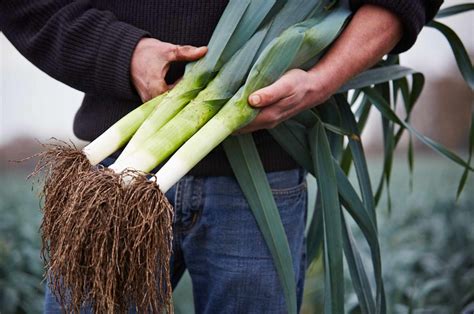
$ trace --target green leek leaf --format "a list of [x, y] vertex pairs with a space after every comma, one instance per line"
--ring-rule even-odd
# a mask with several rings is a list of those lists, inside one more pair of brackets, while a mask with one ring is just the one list
[[[394, 133], [394, 126], [389, 119], [382, 115], [381, 117], [382, 121], [383, 136], [384, 148], [384, 161], [382, 174], [375, 196], [375, 204], [377, 205], [380, 199], [383, 190], [384, 182], [387, 189], [387, 201], [388, 211], [391, 212], [391, 195], [390, 190], [391, 172], [393, 164], [393, 156], [396, 145], [395, 146]], [[388, 82], [375, 86], [375, 89], [380, 90], [381, 95], [389, 106], [392, 104], [390, 94], [390, 87]]]
[[251, 134], [247, 134], [235, 137], [230, 137], [223, 142], [225, 152], [238, 182], [249, 204], [271, 253], [284, 291], [288, 312], [292, 314], [297, 312], [295, 275], [294, 272], [291, 254], [284, 227], [281, 220], [275, 201], [256, 147]]
[[474, 10], [474, 3], [463, 3], [465, 4], [461, 4], [452, 6], [442, 9], [437, 13], [436, 18], [442, 18], [447, 17], [458, 14]]
[[376, 217], [374, 199], [367, 163], [360, 136], [356, 121], [354, 115], [350, 109], [350, 106], [347, 102], [346, 98], [340, 95], [336, 95], [335, 100], [341, 113], [343, 127], [356, 134], [357, 138], [349, 138], [349, 145], [354, 161], [354, 163], [364, 204], [370, 215], [375, 227], [376, 225]]
[[[224, 11], [215, 29], [208, 45], [208, 52], [198, 63], [205, 64], [207, 69], [213, 70], [219, 62], [224, 51], [233, 37], [235, 39], [235, 33], [244, 18], [244, 14], [252, 13], [247, 10], [251, 2], [250, 0], [231, 0]], [[249, 38], [253, 34], [248, 34], [247, 38], [241, 43], [234, 52]]]
[[325, 280], [325, 313], [344, 313], [344, 288], [342, 243], [341, 208], [338, 196], [338, 190], [334, 167], [329, 142], [322, 124], [318, 124], [309, 131], [309, 140], [315, 169], [317, 174], [316, 177], [321, 195], [321, 201], [324, 236], [324, 258]]
[[365, 268], [362, 261], [359, 250], [356, 244], [355, 240], [343, 214], [341, 213], [343, 230], [343, 243], [346, 259], [355, 293], [358, 297], [360, 307], [362, 313], [375, 313], [375, 303], [373, 298], [372, 291]]
[[313, 216], [310, 223], [309, 228], [307, 235], [307, 268], [309, 268], [312, 263], [317, 260], [322, 248], [323, 244], [323, 236], [324, 238], [323, 229], [323, 221], [322, 216], [321, 199], [319, 191], [316, 197], [316, 201]]
[[304, 143], [300, 141], [298, 139], [294, 134], [297, 130], [291, 130], [291, 126], [286, 123], [282, 123], [274, 128], [268, 130], [269, 132], [279, 144], [281, 146], [288, 152], [291, 152], [291, 156], [294, 158], [297, 163], [307, 170], [311, 172], [313, 167], [311, 158], [309, 154], [309, 146], [306, 140]]
[[470, 171], [474, 171], [474, 169], [469, 165], [464, 160], [441, 144], [423, 135], [409, 124], [402, 120], [394, 113], [385, 100], [378, 92], [371, 88], [364, 88], [364, 93], [370, 98], [373, 103], [381, 113], [383, 115], [388, 119], [393, 122], [401, 126], [406, 128], [422, 142], [436, 152], [462, 166], [469, 169]]
[[[377, 302], [377, 313], [386, 313], [386, 304], [384, 288], [382, 279], [381, 260], [380, 251], [376, 229], [368, 213], [358, 195], [343, 171], [335, 160], [334, 162], [338, 189], [342, 203], [362, 231], [366, 240], [370, 247], [377, 290], [376, 298]], [[274, 138], [287, 152], [294, 159], [311, 174], [317, 175], [311, 162], [311, 154], [308, 147], [302, 147], [294, 137], [293, 133], [282, 128], [282, 123], [275, 128], [270, 130], [271, 134]], [[314, 214], [308, 234], [308, 264], [311, 264], [317, 256], [320, 239], [323, 227], [318, 225], [318, 216]], [[314, 213], [318, 214], [318, 207]], [[277, 128], [279, 132], [274, 132]], [[313, 236], [317, 237], [311, 239]], [[321, 216], [321, 210], [319, 210]]]
[[403, 78], [416, 72], [412, 69], [398, 65], [391, 65], [378, 68], [370, 69], [360, 74], [349, 81], [340, 88], [338, 93], [345, 92], [352, 89], [357, 89], [374, 85], [398, 79]]
[[[474, 148], [474, 112], [472, 112], [471, 117], [471, 123], [469, 139], [468, 158], [468, 162], [469, 166], [471, 164]], [[469, 170], [470, 169], [466, 168], [465, 169], [460, 180], [457, 191], [457, 197], [455, 198], [459, 199], [460, 195], [462, 192], [467, 181], [467, 179], [469, 174]]]
[[445, 36], [449, 43], [451, 47], [457, 63], [459, 69], [464, 79], [471, 89], [474, 90], [474, 70], [468, 54], [461, 40], [453, 30], [447, 26], [439, 22], [435, 21], [432, 21], [427, 25], [438, 30]]
[[374, 271], [374, 275], [376, 286], [376, 313], [386, 314], [386, 300], [382, 275], [382, 267], [380, 250], [376, 228], [373, 223], [368, 213], [348, 179], [336, 161], [334, 161], [334, 165], [338, 184], [339, 193], [341, 197], [341, 201], [343, 205], [354, 220], [362, 232], [371, 250], [371, 255]]

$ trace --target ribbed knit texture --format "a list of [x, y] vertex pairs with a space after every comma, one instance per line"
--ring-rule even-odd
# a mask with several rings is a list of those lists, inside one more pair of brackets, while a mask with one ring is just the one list
[[[131, 83], [130, 76], [130, 60], [134, 49], [138, 41], [145, 36], [151, 36], [166, 42], [199, 46], [206, 45], [228, 1], [223, 0], [77, 0], [0, 0], [0, 28], [16, 48], [30, 61], [52, 77], [86, 93], [83, 103], [76, 115], [74, 123], [74, 132], [78, 138], [90, 141], [97, 137], [115, 122], [140, 104], [140, 100]], [[437, 11], [442, 1], [438, 0], [354, 0], [352, 4], [355, 9], [365, 3], [381, 5], [395, 12], [401, 19], [405, 28], [404, 37], [393, 52], [400, 52], [406, 50], [413, 44], [420, 29]], [[254, 135], [266, 171], [275, 171], [296, 168], [297, 164], [279, 146], [266, 131], [258, 131]], [[232, 175], [231, 169], [220, 146], [190, 172], [195, 175]], [[175, 63], [171, 66], [166, 79], [170, 83], [181, 77], [184, 71], [184, 64]]]

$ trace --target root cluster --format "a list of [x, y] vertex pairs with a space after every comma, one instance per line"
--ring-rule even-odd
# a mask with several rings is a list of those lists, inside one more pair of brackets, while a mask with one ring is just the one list
[[[42, 252], [51, 289], [66, 312], [79, 313], [81, 307], [89, 306], [97, 313], [125, 313], [133, 306], [138, 312], [159, 313], [164, 311], [171, 312], [171, 289], [169, 273], [169, 262], [171, 254], [173, 209], [156, 184], [148, 181], [145, 174], [129, 171], [119, 175], [106, 168], [91, 166], [86, 157], [73, 146], [59, 145], [48, 145], [48, 149], [40, 155], [40, 160], [34, 174], [42, 173], [44, 180], [42, 194], [44, 201], [43, 209], [44, 215], [41, 227], [43, 246]], [[124, 184], [124, 176], [134, 178], [129, 184]]]

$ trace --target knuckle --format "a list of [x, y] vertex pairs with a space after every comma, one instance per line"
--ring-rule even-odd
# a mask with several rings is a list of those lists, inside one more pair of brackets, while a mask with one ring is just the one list
[[178, 58], [180, 53], [179, 51], [180, 47], [177, 45], [170, 45], [170, 46], [168, 50], [168, 59], [170, 60], [174, 60]]
[[282, 80], [281, 85], [281, 90], [286, 93], [289, 94], [293, 93], [295, 89], [294, 82], [288, 79], [284, 79], [286, 80]]
[[278, 121], [280, 120], [282, 115], [281, 114], [281, 113], [277, 111], [273, 111], [269, 113], [268, 116], [269, 123], [273, 123]]

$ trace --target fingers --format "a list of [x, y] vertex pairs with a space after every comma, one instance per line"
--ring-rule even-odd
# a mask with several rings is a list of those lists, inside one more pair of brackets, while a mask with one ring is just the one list
[[287, 119], [294, 114], [293, 105], [294, 101], [293, 97], [287, 97], [270, 106], [263, 108], [253, 121], [249, 124], [236, 132], [239, 134], [247, 133], [262, 129], [270, 129], [276, 127], [278, 124]]
[[203, 57], [207, 52], [207, 47], [203, 46], [204, 47], [196, 47], [187, 45], [183, 46], [177, 45], [173, 45], [173, 47], [171, 50], [170, 57], [169, 61], [194, 61]]
[[291, 76], [285, 75], [278, 80], [274, 83], [251, 94], [249, 97], [248, 101], [251, 106], [259, 108], [267, 106], [273, 104], [290, 95], [293, 94], [293, 82]]
[[263, 129], [270, 129], [278, 125], [280, 120], [272, 110], [262, 110], [252, 122], [246, 126], [242, 128], [235, 133], [239, 134], [243, 134], [252, 132]]

